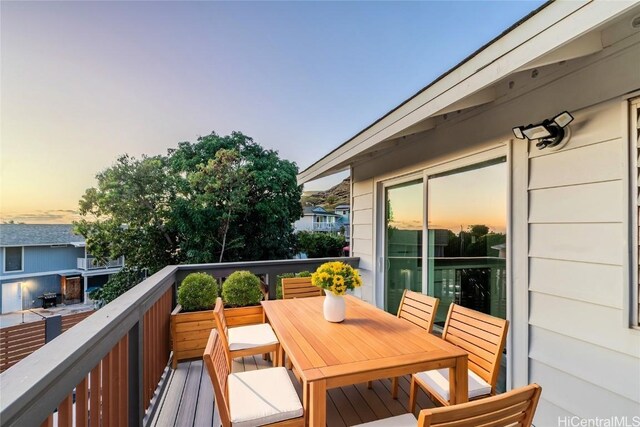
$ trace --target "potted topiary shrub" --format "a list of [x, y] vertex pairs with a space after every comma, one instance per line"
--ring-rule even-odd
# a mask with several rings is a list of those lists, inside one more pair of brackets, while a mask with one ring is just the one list
[[236, 271], [227, 277], [222, 286], [222, 298], [225, 304], [225, 316], [229, 326], [234, 326], [261, 323], [263, 320], [263, 310], [260, 302], [263, 298], [260, 279], [255, 275], [248, 271]]
[[216, 281], [212, 276], [205, 273], [191, 273], [183, 280], [178, 289], [177, 296], [178, 304], [171, 314], [171, 330], [173, 357], [171, 366], [175, 369], [179, 360], [202, 357], [210, 332], [215, 326], [215, 320], [213, 316], [213, 308], [220, 289]]

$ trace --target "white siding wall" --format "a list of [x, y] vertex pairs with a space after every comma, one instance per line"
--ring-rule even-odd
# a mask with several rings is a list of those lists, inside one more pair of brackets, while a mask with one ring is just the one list
[[373, 269], [374, 271], [373, 242], [373, 194], [374, 190], [373, 179], [368, 179], [353, 183], [352, 190], [352, 236], [350, 244], [352, 257], [360, 257], [360, 268], [363, 279], [363, 285], [360, 290], [360, 295], [362, 299], [370, 303], [374, 304]]
[[529, 379], [543, 384], [544, 390], [538, 422], [543, 425], [557, 423], [557, 415], [590, 418], [640, 414], [640, 334], [625, 326], [624, 292], [630, 286], [625, 268], [629, 235], [626, 230], [626, 161], [628, 146], [623, 119], [626, 113], [625, 104], [619, 100], [599, 104], [577, 113], [576, 137], [566, 149], [556, 152], [529, 150], [529, 282], [530, 298]]
[[559, 416], [601, 417], [640, 414], [640, 331], [629, 328], [629, 278], [627, 181], [628, 111], [623, 96], [640, 89], [640, 33], [621, 39], [597, 55], [543, 68], [535, 80], [528, 71], [511, 77], [516, 91], [505, 90], [508, 82], [500, 82], [496, 88], [501, 98], [489, 107], [481, 107], [442, 122], [433, 130], [406, 138], [399, 146], [352, 166], [353, 255], [361, 257], [361, 267], [366, 285], [361, 296], [371, 302], [374, 294], [376, 249], [375, 190], [379, 182], [419, 170], [436, 171], [446, 168], [447, 162], [491, 149], [511, 138], [509, 131], [512, 126], [541, 120], [566, 109], [575, 115], [572, 140], [565, 148], [557, 152], [541, 151], [515, 140], [510, 161], [512, 177], [510, 254], [511, 300], [510, 365], [513, 387], [536, 381], [544, 387], [536, 422], [538, 426], [557, 425]]

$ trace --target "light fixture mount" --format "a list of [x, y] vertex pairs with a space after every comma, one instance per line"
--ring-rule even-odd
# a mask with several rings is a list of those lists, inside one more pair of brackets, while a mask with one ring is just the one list
[[514, 127], [512, 130], [516, 138], [521, 139], [526, 139], [530, 141], [537, 141], [536, 146], [538, 149], [553, 148], [559, 149], [567, 143], [570, 134], [568, 126], [574, 119], [570, 112], [565, 111], [552, 118], [546, 119], [540, 123]]

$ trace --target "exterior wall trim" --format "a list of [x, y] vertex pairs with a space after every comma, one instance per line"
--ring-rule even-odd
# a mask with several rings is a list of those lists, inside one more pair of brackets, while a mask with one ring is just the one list
[[637, 173], [639, 165], [637, 158], [637, 144], [635, 140], [638, 130], [634, 128], [635, 120], [631, 116], [635, 109], [640, 107], [640, 90], [626, 95], [621, 99], [624, 104], [622, 109], [623, 131], [623, 140], [626, 145], [628, 155], [622, 160], [627, 172], [623, 175], [624, 186], [629, 190], [623, 193], [625, 198], [624, 203], [627, 213], [623, 217], [624, 228], [628, 233], [629, 238], [625, 242], [627, 246], [623, 252], [627, 255], [623, 261], [623, 271], [628, 272], [623, 277], [623, 313], [623, 324], [625, 328], [632, 328], [640, 331], [640, 305], [638, 269], [639, 256], [638, 249], [638, 234], [639, 226], [637, 213], [640, 205], [637, 192], [639, 183]]

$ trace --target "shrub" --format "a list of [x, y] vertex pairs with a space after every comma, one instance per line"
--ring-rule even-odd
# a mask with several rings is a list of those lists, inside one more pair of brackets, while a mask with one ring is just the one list
[[331, 234], [322, 232], [303, 232], [305, 231], [297, 233], [297, 251], [306, 253], [309, 258], [335, 257], [342, 256], [343, 249], [346, 244], [344, 236]]
[[222, 297], [226, 305], [230, 307], [241, 307], [255, 305], [259, 304], [263, 297], [259, 278], [249, 271], [237, 271], [229, 275], [222, 285]]
[[177, 299], [183, 311], [195, 311], [213, 309], [219, 291], [215, 279], [211, 276], [205, 273], [191, 273], [184, 279], [178, 289]]
[[101, 306], [106, 305], [138, 284], [144, 279], [143, 273], [134, 267], [124, 267], [122, 270], [110, 276], [106, 284], [101, 287], [89, 293], [89, 297], [94, 300], [98, 301], [100, 307]]
[[282, 280], [283, 278], [306, 277], [311, 277], [311, 273], [308, 271], [301, 271], [303, 272], [295, 273], [282, 273], [284, 274], [278, 276], [276, 287], [276, 298], [278, 299], [282, 299]]

